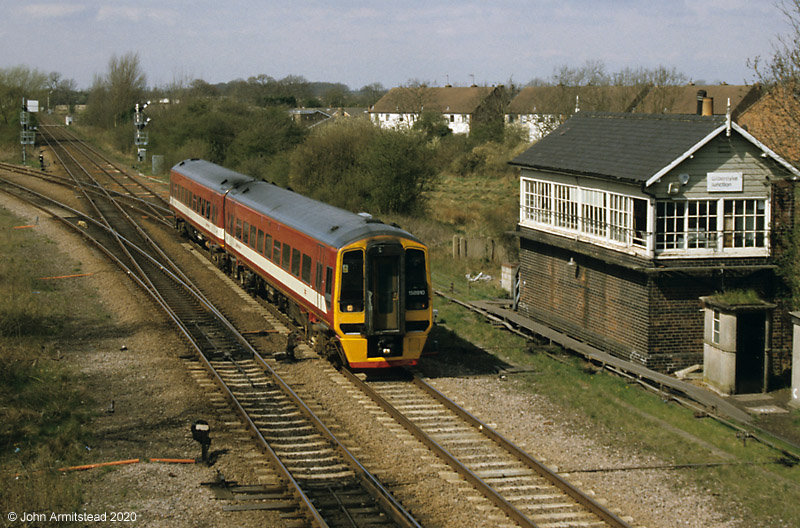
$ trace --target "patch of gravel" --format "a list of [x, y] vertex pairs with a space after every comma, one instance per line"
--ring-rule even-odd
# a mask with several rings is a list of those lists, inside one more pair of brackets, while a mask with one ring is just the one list
[[466, 378], [442, 378], [428, 379], [431, 384], [490, 425], [503, 435], [557, 472], [576, 471], [565, 476], [584, 490], [592, 490], [603, 503], [618, 514], [632, 517], [635, 525], [651, 528], [670, 528], [681, 526], [696, 528], [733, 528], [741, 525], [728, 514], [718, 511], [710, 501], [706, 492], [688, 484], [675, 471], [659, 470], [645, 470], [584, 473], [577, 471], [581, 469], [612, 468], [663, 465], [666, 461], [637, 453], [634, 447], [622, 445], [613, 448], [597, 443], [591, 430], [574, 416], [552, 404], [546, 398], [516, 389], [514, 380], [494, 377], [470, 377]]

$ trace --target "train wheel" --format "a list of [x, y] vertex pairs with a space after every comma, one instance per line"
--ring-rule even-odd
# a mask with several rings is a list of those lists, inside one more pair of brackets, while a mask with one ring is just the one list
[[343, 366], [344, 362], [344, 355], [339, 344], [332, 340], [326, 340], [324, 357], [335, 367], [333, 368], [339, 369]]

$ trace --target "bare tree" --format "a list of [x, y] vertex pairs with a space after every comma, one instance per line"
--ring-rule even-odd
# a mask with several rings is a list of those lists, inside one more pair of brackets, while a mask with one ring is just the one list
[[43, 73], [24, 66], [17, 66], [9, 68], [0, 69], [0, 122], [7, 124], [19, 123], [19, 115], [23, 97], [38, 98], [47, 87], [47, 75]]
[[105, 76], [96, 76], [89, 97], [87, 117], [92, 123], [104, 126], [116, 126], [132, 114], [135, 104], [141, 101], [146, 87], [146, 77], [141, 68], [138, 53], [128, 53], [120, 57], [113, 55], [109, 61], [108, 70]]

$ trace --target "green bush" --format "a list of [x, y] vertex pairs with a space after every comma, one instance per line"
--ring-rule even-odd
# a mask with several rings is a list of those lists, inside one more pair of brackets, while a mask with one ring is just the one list
[[304, 194], [350, 210], [408, 214], [419, 212], [423, 206], [423, 193], [430, 185], [436, 174], [434, 166], [434, 149], [423, 134], [412, 130], [386, 130], [376, 127], [366, 120], [348, 120], [319, 127], [291, 156], [289, 181], [292, 188]]

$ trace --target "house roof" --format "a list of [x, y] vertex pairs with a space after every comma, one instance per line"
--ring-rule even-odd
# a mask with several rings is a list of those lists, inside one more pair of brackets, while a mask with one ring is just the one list
[[430, 110], [445, 113], [471, 114], [497, 89], [493, 87], [434, 87], [421, 86], [417, 87], [405, 87], [393, 88], [377, 101], [371, 110], [371, 113], [416, 113], [425, 110]]
[[522, 89], [509, 105], [507, 113], [512, 114], [572, 114], [575, 110], [576, 100], [581, 111], [629, 112], [646, 90], [646, 87], [630, 86], [559, 86], [530, 86]]
[[[558, 128], [511, 161], [511, 165], [604, 178], [620, 179], [643, 183], [649, 186], [719, 134], [726, 131], [728, 124], [725, 116], [706, 116], [666, 114], [590, 113], [578, 112]], [[800, 172], [732, 121], [730, 127], [798, 177]]]
[[734, 119], [745, 110], [759, 99], [762, 88], [758, 85], [697, 85], [691, 84], [683, 86], [667, 86], [653, 87], [642, 100], [635, 111], [646, 113], [697, 114], [698, 92], [704, 91], [707, 97], [713, 99], [713, 115], [726, 115], [728, 98], [731, 103], [731, 114]]
[[800, 114], [800, 103], [794, 95], [780, 86], [776, 86], [767, 94], [741, 114], [737, 121], [751, 133], [760, 138], [766, 144], [785, 158], [795, 163], [800, 162], [800, 132], [797, 118]]

